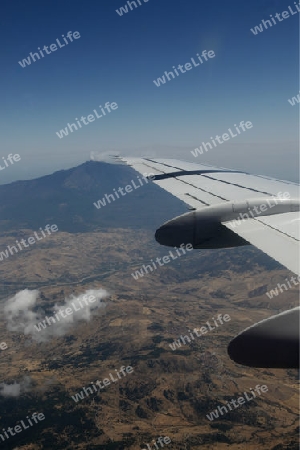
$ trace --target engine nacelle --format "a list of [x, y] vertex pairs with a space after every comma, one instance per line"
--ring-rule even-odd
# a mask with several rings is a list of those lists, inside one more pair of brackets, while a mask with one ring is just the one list
[[200, 210], [193, 211], [174, 218], [164, 224], [156, 231], [155, 238], [162, 245], [174, 247], [178, 247], [182, 244], [192, 244], [194, 248], [202, 249], [217, 248], [224, 248], [235, 247], [249, 244], [248, 242], [222, 224], [235, 220], [246, 220], [251, 218], [298, 211], [300, 210], [300, 203], [299, 199], [292, 199], [269, 197], [263, 197], [239, 202], [228, 202], [207, 207]]

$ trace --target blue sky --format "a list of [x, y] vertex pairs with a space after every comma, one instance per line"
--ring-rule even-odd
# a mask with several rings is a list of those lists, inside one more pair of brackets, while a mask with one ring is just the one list
[[[100, 159], [107, 153], [135, 156], [168, 157], [240, 169], [297, 181], [299, 136], [298, 126], [299, 114], [298, 105], [292, 106], [287, 101], [299, 93], [299, 13], [254, 36], [250, 30], [264, 19], [295, 6], [292, 0], [254, 0], [250, 2], [198, 0], [150, 0], [120, 17], [115, 10], [126, 4], [125, 0], [93, 1], [18, 1], [6, 1], [2, 7], [1, 25], [2, 82], [0, 87], [2, 102], [0, 128], [3, 143], [0, 156], [6, 157], [10, 153], [19, 153], [22, 160], [0, 172], [0, 184], [19, 179], [26, 179], [51, 173], [56, 170], [75, 166], [89, 159], [92, 151], [98, 154]], [[197, 158], [192, 157], [191, 151], [212, 136], [223, 133], [241, 120], [253, 122], [253, 128]], [[214, 50], [216, 57], [159, 87], [152, 82], [174, 66], [186, 63], [204, 50]], [[106, 102], [117, 102], [118, 109], [61, 139], [55, 134], [78, 117], [87, 116]], [[17, 63], [45, 45], [49, 46], [69, 31], [78, 31], [82, 37], [23, 68]]]

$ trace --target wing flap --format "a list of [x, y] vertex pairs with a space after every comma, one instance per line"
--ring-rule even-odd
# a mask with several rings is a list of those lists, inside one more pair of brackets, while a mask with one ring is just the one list
[[296, 183], [282, 181], [260, 176], [242, 173], [225, 173], [220, 172], [213, 175], [213, 179], [214, 178], [222, 183], [228, 183], [231, 187], [235, 187], [244, 190], [248, 190], [253, 192], [253, 194], [258, 193], [260, 197], [264, 194], [269, 196], [276, 195], [280, 192], [289, 192], [291, 197], [299, 197], [299, 187]]
[[261, 218], [249, 219], [241, 221], [236, 227], [232, 228], [231, 222], [226, 222], [222, 224], [232, 230], [237, 234], [270, 256], [296, 274], [300, 275], [299, 254], [299, 213], [295, 212], [293, 213], [288, 213]]

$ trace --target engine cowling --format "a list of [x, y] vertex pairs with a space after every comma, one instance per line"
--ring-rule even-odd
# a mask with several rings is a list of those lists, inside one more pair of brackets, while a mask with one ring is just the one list
[[191, 244], [195, 249], [226, 248], [235, 247], [250, 244], [248, 242], [226, 227], [224, 223], [239, 219], [247, 220], [259, 216], [264, 216], [299, 211], [300, 207], [299, 199], [273, 198], [264, 197], [237, 202], [228, 202], [193, 211], [174, 218], [164, 224], [156, 231], [155, 238], [162, 245], [174, 247], [178, 247], [182, 244]]

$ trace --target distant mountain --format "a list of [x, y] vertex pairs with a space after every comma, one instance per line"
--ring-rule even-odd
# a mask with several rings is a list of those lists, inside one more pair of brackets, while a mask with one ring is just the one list
[[[79, 166], [67, 170], [63, 170], [32, 180], [14, 182], [10, 184], [0, 186], [0, 231], [8, 231], [23, 228], [37, 229], [47, 224], [56, 224], [60, 231], [77, 232], [83, 232], [106, 228], [144, 228], [156, 230], [163, 222], [187, 211], [185, 205], [177, 199], [155, 185], [151, 182], [133, 190], [118, 199], [113, 190], [118, 191], [119, 187], [125, 188], [133, 180], [135, 184], [139, 185], [138, 178], [139, 174], [128, 166], [89, 161]], [[92, 204], [110, 193], [114, 194], [115, 199], [98, 209]]]

